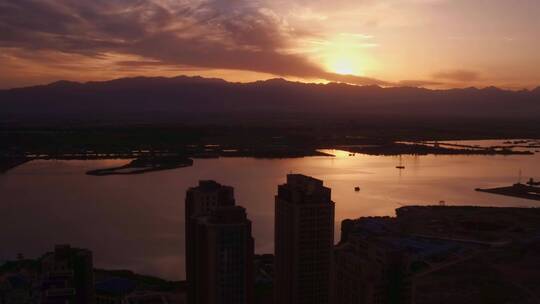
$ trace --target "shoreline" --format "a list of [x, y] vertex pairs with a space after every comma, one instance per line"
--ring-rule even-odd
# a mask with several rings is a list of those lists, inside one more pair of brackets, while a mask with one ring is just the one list
[[180, 168], [192, 166], [193, 164], [193, 160], [189, 158], [177, 157], [153, 157], [151, 158], [138, 158], [125, 165], [117, 167], [99, 169], [91, 170], [86, 172], [87, 175], [98, 176], [121, 175], [133, 175]]
[[513, 197], [532, 200], [540, 201], [540, 187], [535, 187], [522, 184], [518, 183], [511, 186], [492, 188], [486, 189], [476, 188], [475, 191], [493, 194]]
[[88, 150], [84, 152], [78, 151], [69, 151], [51, 154], [27, 152], [14, 155], [9, 153], [0, 157], [0, 174], [4, 174], [20, 165], [33, 160], [83, 160], [116, 159], [133, 160], [128, 164], [117, 167], [96, 169], [88, 171], [88, 175], [98, 176], [117, 175], [132, 175], [187, 167], [193, 165], [193, 159], [201, 159], [225, 157], [250, 157], [258, 159], [272, 159], [299, 158], [317, 156], [335, 157], [333, 155], [320, 150], [341, 150], [354, 154], [363, 154], [372, 156], [427, 155], [458, 155], [509, 156], [513, 155], [524, 156], [536, 155], [531, 150], [523, 151], [518, 151], [505, 147], [498, 146], [483, 147], [463, 145], [456, 147], [444, 147], [421, 142], [389, 142], [358, 145], [345, 145], [341, 144], [308, 146], [279, 146], [237, 147], [215, 145], [186, 146], [182, 149], [170, 150], [165, 149], [157, 150], [135, 150], [127, 152], [126, 150], [106, 151]]

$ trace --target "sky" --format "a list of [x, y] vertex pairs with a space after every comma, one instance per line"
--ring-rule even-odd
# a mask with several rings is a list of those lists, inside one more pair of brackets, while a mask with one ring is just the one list
[[477, 87], [495, 86], [511, 89], [534, 88], [540, 85], [540, 2], [536, 0], [145, 0], [0, 0], [0, 89], [48, 83], [59, 80], [86, 81], [105, 80], [123, 77], [195, 75], [222, 78], [231, 81], [246, 82], [280, 77], [296, 81], [313, 82], [345, 82], [358, 85], [417, 86], [432, 88]]

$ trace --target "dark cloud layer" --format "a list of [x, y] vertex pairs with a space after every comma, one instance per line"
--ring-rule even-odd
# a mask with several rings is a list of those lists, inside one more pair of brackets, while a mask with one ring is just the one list
[[[270, 10], [258, 6], [247, 0], [224, 1], [216, 0], [182, 1], [150, 0], [6, 0], [0, 0], [0, 47], [18, 48], [24, 51], [33, 50], [52, 51], [100, 58], [109, 53], [132, 55], [144, 58], [143, 66], [154, 65], [188, 66], [213, 69], [232, 69], [306, 78], [316, 78], [360, 84], [391, 85], [386, 82], [371, 78], [339, 75], [327, 72], [301, 55], [284, 52], [291, 40], [310, 33], [296, 31]], [[138, 63], [130, 62], [132, 66]]]

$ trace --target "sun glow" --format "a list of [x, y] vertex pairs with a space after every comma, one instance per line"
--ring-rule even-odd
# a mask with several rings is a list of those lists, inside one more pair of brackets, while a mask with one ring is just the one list
[[335, 73], [345, 75], [358, 75], [359, 73], [355, 68], [355, 66], [352, 61], [348, 58], [342, 57], [338, 58], [336, 58], [336, 59], [329, 63], [329, 69]]
[[324, 51], [322, 51], [326, 68], [330, 71], [338, 74], [363, 76], [366, 63], [364, 59], [367, 46], [373, 44], [368, 44], [364, 41], [358, 41], [358, 37], [349, 37], [341, 35], [331, 40], [325, 45]]

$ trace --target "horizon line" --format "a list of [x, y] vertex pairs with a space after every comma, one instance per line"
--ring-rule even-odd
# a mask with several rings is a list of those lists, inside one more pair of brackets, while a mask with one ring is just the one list
[[[460, 90], [473, 89], [477, 90], [496, 89], [501, 91], [516, 92], [532, 92], [540, 89], [540, 84], [532, 88], [522, 87], [524, 88], [515, 88], [515, 89], [492, 85], [482, 87], [476, 86], [461, 86], [442, 88], [431, 88], [423, 86], [400, 85], [399, 82], [394, 85], [367, 84], [363, 85], [346, 82], [319, 80], [321, 81], [307, 81], [293, 80], [278, 76], [271, 78], [248, 81], [233, 81], [217, 77], [207, 77], [200, 75], [191, 75], [182, 74], [174, 76], [148, 76], [142, 75], [122, 77], [113, 78], [101, 80], [75, 81], [77, 80], [61, 79], [47, 83], [6, 88], [0, 88], [0, 91], [7, 91], [52, 86], [56, 84], [65, 83], [77, 84], [82, 85], [100, 83], [104, 83], [122, 80], [137, 79], [168, 79], [170, 80], [178, 78], [198, 79], [220, 81], [230, 84], [250, 84], [263, 83], [273, 81], [281, 81], [293, 84], [318, 85], [344, 85], [354, 87], [377, 87], [382, 89], [403, 88], [421, 89], [431, 91], [441, 91]], [[343, 75], [346, 76], [355, 76], [353, 75]]]

